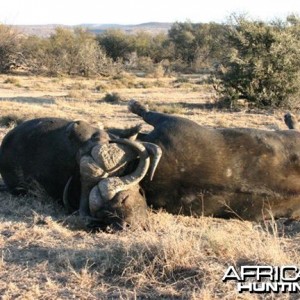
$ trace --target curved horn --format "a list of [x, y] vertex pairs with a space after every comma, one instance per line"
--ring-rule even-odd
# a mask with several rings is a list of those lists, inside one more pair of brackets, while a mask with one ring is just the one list
[[157, 145], [152, 143], [146, 142], [142, 142], [142, 143], [145, 147], [150, 155], [152, 159], [151, 159], [149, 171], [150, 181], [152, 181], [157, 167], [161, 158], [162, 154], [162, 152], [161, 148]]
[[112, 177], [101, 180], [99, 184], [98, 183], [99, 190], [103, 198], [107, 201], [112, 199], [119, 192], [123, 190], [128, 190], [132, 186], [138, 184], [145, 176], [148, 170], [150, 165], [150, 161], [148, 153], [146, 149], [142, 143], [125, 139], [119, 139], [113, 140], [111, 142], [123, 144], [127, 145], [131, 147], [138, 152], [139, 158], [139, 163], [136, 169], [133, 173], [126, 175], [122, 177]]
[[99, 190], [97, 185], [95, 186], [94, 186], [90, 192], [89, 197], [89, 208], [92, 216], [94, 216], [94, 215], [104, 204], [103, 198], [102, 198]]
[[63, 202], [64, 206], [68, 213], [72, 211], [72, 209], [70, 205], [68, 197], [68, 193], [71, 181], [72, 181], [73, 177], [72, 175], [68, 180], [64, 188], [63, 195]]

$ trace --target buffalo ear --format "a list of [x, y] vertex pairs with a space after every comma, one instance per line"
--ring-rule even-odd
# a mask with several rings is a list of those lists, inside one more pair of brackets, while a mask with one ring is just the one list
[[70, 139], [74, 139], [75, 138], [77, 134], [78, 126], [80, 126], [80, 121], [78, 120], [79, 121], [74, 121], [67, 125], [66, 131], [67, 135]]

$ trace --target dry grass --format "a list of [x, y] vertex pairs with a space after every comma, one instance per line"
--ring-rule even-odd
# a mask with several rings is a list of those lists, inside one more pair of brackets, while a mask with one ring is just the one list
[[[247, 264], [300, 265], [300, 225], [296, 222], [289, 226], [282, 225], [282, 221], [259, 224], [234, 220], [222, 220], [210, 218], [194, 218], [170, 215], [164, 212], [149, 212], [146, 229], [134, 228], [113, 234], [102, 232], [92, 233], [85, 231], [77, 216], [67, 216], [60, 204], [52, 201], [40, 191], [33, 196], [13, 197], [6, 193], [0, 194], [0, 291], [1, 299], [202, 299], [263, 299], [264, 295], [237, 294], [234, 283], [223, 283], [221, 279], [229, 264], [238, 266]], [[257, 113], [241, 111], [233, 113], [205, 109], [209, 103], [214, 103], [215, 96], [210, 86], [187, 82], [175, 82], [181, 86], [174, 87], [175, 78], [165, 79], [143, 79], [128, 77], [123, 78], [94, 79], [26, 77], [17, 77], [15, 82], [20, 82], [20, 88], [11, 83], [4, 83], [7, 77], [0, 75], [0, 139], [20, 120], [44, 116], [54, 116], [103, 122], [105, 126], [117, 127], [135, 125], [141, 121], [127, 112], [126, 102], [110, 103], [99, 101], [108, 93], [119, 92], [124, 100], [134, 98], [147, 102], [151, 108], [187, 117], [205, 126], [220, 127], [224, 126], [251, 127], [269, 129], [285, 128], [282, 119], [283, 112], [273, 112]], [[288, 295], [281, 294], [275, 297], [281, 299], [287, 299]], [[84, 92], [86, 97], [71, 94], [78, 93]], [[276, 296], [269, 295], [270, 300]]]

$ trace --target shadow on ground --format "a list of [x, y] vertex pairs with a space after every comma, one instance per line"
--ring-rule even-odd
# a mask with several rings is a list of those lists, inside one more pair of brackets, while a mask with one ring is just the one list
[[0, 101], [8, 101], [20, 103], [38, 104], [56, 104], [55, 99], [54, 99], [50, 97], [2, 97], [1, 96]]

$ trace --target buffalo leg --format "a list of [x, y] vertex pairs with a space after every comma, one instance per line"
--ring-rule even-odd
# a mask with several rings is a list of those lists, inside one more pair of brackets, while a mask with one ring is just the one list
[[148, 107], [135, 100], [130, 100], [128, 104], [128, 107], [129, 111], [143, 118], [144, 121], [149, 124], [155, 127], [162, 123], [166, 121], [172, 121], [172, 120], [176, 121], [179, 117], [176, 117], [161, 113], [152, 111], [149, 110]]
[[2, 175], [4, 183], [3, 187], [2, 185], [1, 187], [1, 191], [8, 191], [15, 196], [24, 195], [28, 192], [28, 189], [25, 187], [28, 186], [25, 182], [24, 177], [23, 179], [23, 174], [19, 174], [19, 172], [12, 172], [11, 170], [6, 172], [5, 172], [2, 167]]
[[299, 128], [298, 122], [295, 116], [295, 115], [292, 114], [288, 112], [284, 116], [284, 121], [287, 126], [289, 129], [293, 129], [298, 130]]

